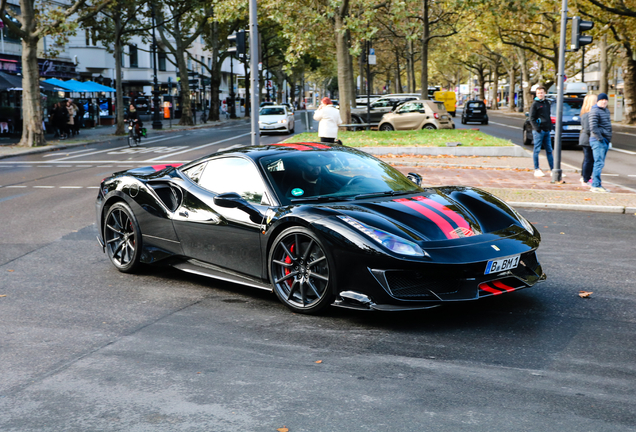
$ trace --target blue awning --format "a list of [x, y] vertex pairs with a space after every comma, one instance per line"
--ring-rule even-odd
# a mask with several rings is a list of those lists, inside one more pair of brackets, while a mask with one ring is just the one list
[[81, 82], [76, 80], [70, 79], [72, 80], [63, 81], [53, 78], [43, 81], [48, 83], [65, 89], [72, 92], [84, 93], [103, 92], [115, 92], [115, 89], [90, 81], [85, 82]]

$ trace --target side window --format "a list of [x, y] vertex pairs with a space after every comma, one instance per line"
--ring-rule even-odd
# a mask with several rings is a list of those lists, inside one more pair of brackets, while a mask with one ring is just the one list
[[377, 101], [372, 103], [372, 107], [378, 108], [392, 106], [390, 100], [386, 99], [381, 99]]
[[208, 161], [201, 175], [198, 184], [204, 188], [216, 193], [235, 192], [242, 196], [247, 201], [254, 204], [261, 204], [264, 199], [265, 186], [257, 169], [250, 161], [241, 158], [231, 157], [226, 158], [221, 158]]
[[399, 111], [400, 113], [404, 113], [417, 112], [422, 109], [423, 109], [423, 104], [421, 103], [407, 102], [400, 106]]

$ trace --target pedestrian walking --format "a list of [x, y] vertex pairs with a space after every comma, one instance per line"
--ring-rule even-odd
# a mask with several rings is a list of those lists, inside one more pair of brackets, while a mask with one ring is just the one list
[[612, 128], [609, 110], [607, 109], [608, 101], [607, 93], [600, 93], [597, 98], [597, 102], [592, 107], [589, 113], [590, 145], [592, 149], [594, 163], [593, 164], [592, 183], [591, 192], [604, 193], [610, 192], [602, 186], [601, 173], [605, 163], [606, 155], [611, 145], [612, 133]]
[[59, 132], [60, 139], [66, 139], [68, 135], [68, 112], [66, 107], [66, 103], [58, 103], [54, 113], [55, 120], [55, 124]]
[[581, 125], [582, 127], [579, 137], [579, 146], [581, 146], [584, 154], [584, 158], [582, 164], [580, 181], [582, 185], [587, 187], [592, 185], [590, 183], [593, 170], [593, 166], [594, 162], [592, 149], [590, 145], [589, 113], [593, 105], [597, 104], [597, 95], [586, 95], [580, 112]]
[[534, 168], [534, 177], [542, 177], [546, 175], [540, 170], [539, 159], [539, 155], [542, 147], [545, 148], [546, 155], [551, 172], [553, 168], [553, 159], [551, 139], [551, 134], [552, 124], [550, 116], [551, 112], [550, 102], [545, 98], [546, 90], [542, 85], [536, 88], [536, 96], [531, 107], [529, 115], [531, 125], [533, 129], [534, 150], [533, 154]]
[[83, 104], [79, 103], [77, 106], [76, 104], [77, 110], [74, 121], [74, 132], [77, 136], [80, 132], [80, 130], [83, 125], [83, 120], [85, 113], [85, 109]]
[[325, 97], [321, 100], [321, 104], [315, 112], [313, 118], [319, 122], [318, 134], [321, 142], [333, 143], [337, 141], [338, 128], [342, 121], [340, 115], [339, 110], [334, 107], [330, 98]]
[[68, 136], [71, 136], [74, 132], [75, 117], [77, 112], [77, 106], [72, 102], [72, 98], [67, 100], [66, 108], [68, 113], [67, 128]]

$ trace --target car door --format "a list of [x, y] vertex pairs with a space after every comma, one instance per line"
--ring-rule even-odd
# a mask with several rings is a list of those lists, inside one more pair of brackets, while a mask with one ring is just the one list
[[397, 130], [409, 130], [416, 129], [422, 121], [423, 114], [419, 112], [425, 108], [422, 102], [406, 102], [396, 109], [396, 114], [393, 120], [394, 125]]
[[380, 99], [376, 101], [371, 104], [370, 117], [372, 123], [379, 123], [383, 115], [393, 110], [394, 103], [391, 99], [385, 98], [384, 99]]
[[238, 157], [220, 157], [203, 163], [198, 169], [192, 168], [186, 172], [192, 182], [191, 186], [185, 192], [181, 206], [177, 209], [173, 222], [186, 256], [231, 270], [257, 277], [262, 277], [263, 267], [260, 239], [262, 217], [255, 218], [240, 208], [223, 208], [214, 204], [214, 195], [229, 192], [236, 192], [263, 216], [268, 208], [269, 200], [265, 185], [257, 168], [251, 160]]

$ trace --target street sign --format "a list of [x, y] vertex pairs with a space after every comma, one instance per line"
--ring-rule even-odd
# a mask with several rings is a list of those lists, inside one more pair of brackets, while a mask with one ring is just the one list
[[369, 56], [368, 63], [371, 65], [375, 65], [376, 63], [376, 59], [375, 50], [374, 48], [370, 48], [369, 51]]

